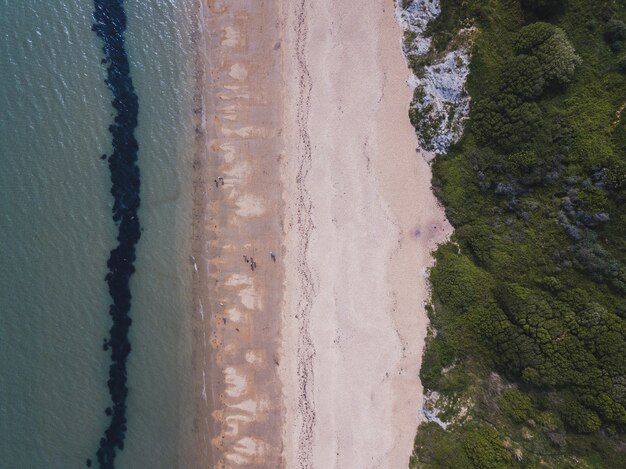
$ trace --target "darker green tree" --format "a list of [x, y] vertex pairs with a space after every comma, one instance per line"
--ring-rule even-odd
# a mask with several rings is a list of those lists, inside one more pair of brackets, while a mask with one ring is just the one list
[[536, 57], [540, 63], [544, 78], [548, 84], [564, 85], [573, 80], [576, 68], [580, 65], [581, 60], [562, 29], [547, 23], [536, 22], [521, 29], [514, 46], [516, 54], [526, 54]]
[[538, 99], [544, 91], [545, 83], [544, 75], [542, 67], [538, 59], [534, 56], [522, 54], [513, 58], [506, 63], [502, 72], [501, 79], [501, 92], [515, 95], [524, 101]]
[[571, 400], [562, 408], [562, 416], [564, 421], [570, 428], [579, 433], [591, 433], [597, 431], [600, 427], [600, 420], [597, 414], [591, 410], [585, 407], [575, 400]]
[[612, 19], [606, 23], [604, 31], [604, 40], [608, 43], [612, 50], [616, 51], [622, 48], [624, 40], [626, 39], [626, 25], [621, 20]]
[[553, 15], [561, 11], [564, 3], [563, 0], [522, 0], [522, 5], [524, 9], [533, 13], [538, 16], [543, 17], [548, 17]]
[[622, 73], [626, 74], [626, 55], [622, 55], [619, 59], [617, 63], [618, 66], [618, 70]]

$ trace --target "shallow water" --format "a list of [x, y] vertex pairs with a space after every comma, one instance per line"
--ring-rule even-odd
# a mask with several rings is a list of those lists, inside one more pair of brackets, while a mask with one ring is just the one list
[[[86, 458], [92, 458], [108, 421], [103, 411], [110, 401], [106, 385], [109, 357], [101, 348], [111, 323], [107, 312], [110, 300], [104, 278], [109, 251], [116, 245], [108, 166], [99, 156], [110, 151], [111, 94], [105, 85], [100, 39], [91, 31], [93, 2], [82, 0], [0, 0], [0, 289], [0, 459], [2, 467], [84, 467]], [[126, 36], [132, 76], [140, 105], [138, 131], [142, 205], [139, 213], [143, 232], [137, 248], [136, 274], [131, 279], [133, 324], [130, 331], [132, 351], [129, 361], [128, 429], [124, 450], [118, 457], [116, 467], [173, 467], [181, 465], [181, 444], [189, 427], [184, 397], [190, 385], [190, 249], [193, 56], [191, 40], [193, 0], [126, 1], [128, 28]]]

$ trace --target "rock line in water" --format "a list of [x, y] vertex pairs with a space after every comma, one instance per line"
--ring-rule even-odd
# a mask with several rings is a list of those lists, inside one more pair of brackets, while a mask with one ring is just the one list
[[[116, 112], [114, 123], [109, 126], [112, 139], [113, 152], [107, 157], [112, 185], [111, 190], [114, 200], [113, 219], [118, 228], [118, 246], [111, 251], [107, 264], [109, 271], [105, 277], [112, 301], [109, 311], [113, 324], [103, 348], [110, 351], [111, 361], [107, 383], [112, 403], [104, 412], [111, 419], [97, 450], [97, 461], [101, 468], [113, 468], [117, 449], [123, 450], [127, 423], [126, 415], [127, 381], [127, 359], [131, 349], [128, 333], [131, 322], [129, 314], [131, 305], [130, 278], [134, 272], [135, 246], [140, 237], [140, 225], [138, 217], [140, 182], [139, 169], [137, 165], [138, 145], [134, 135], [138, 114], [138, 97], [134, 91], [124, 37], [127, 20], [122, 0], [94, 0], [94, 22], [92, 29], [103, 41], [104, 58], [102, 62], [107, 66], [107, 77], [105, 81], [113, 96], [112, 104]], [[87, 466], [91, 466], [92, 461], [88, 459]]]

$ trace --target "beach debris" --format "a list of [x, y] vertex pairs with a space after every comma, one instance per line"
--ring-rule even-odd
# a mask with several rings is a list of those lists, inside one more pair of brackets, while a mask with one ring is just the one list
[[224, 178], [220, 176], [219, 175], [217, 179], [221, 186], [222, 185], [223, 187], [224, 183]]
[[196, 274], [198, 271], [198, 269], [195, 257], [192, 255], [191, 254], [190, 259], [194, 267]]
[[218, 187], [219, 187], [219, 184], [217, 179], [214, 179], [215, 186]]
[[247, 256], [245, 255], [243, 255], [244, 261], [247, 263], [249, 263], [249, 260]]
[[219, 304], [222, 308], [224, 305], [224, 303], [220, 302]]
[[250, 262], [251, 270], [254, 271], [257, 266], [257, 265], [253, 258], [250, 258]]
[[275, 254], [271, 251], [269, 253], [271, 258], [274, 263], [276, 262], [276, 258]]

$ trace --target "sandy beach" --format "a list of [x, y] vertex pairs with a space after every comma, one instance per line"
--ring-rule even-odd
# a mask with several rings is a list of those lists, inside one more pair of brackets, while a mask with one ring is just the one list
[[408, 72], [400, 48], [401, 35], [391, 0], [361, 2], [320, 0], [286, 7], [285, 79], [288, 91], [285, 119], [287, 156], [283, 168], [286, 208], [286, 279], [298, 279], [287, 283], [284, 312], [283, 352], [287, 361], [281, 371], [286, 402], [285, 455], [287, 467], [318, 468], [407, 468], [421, 404], [420, 363], [427, 322], [424, 305], [428, 297], [426, 271], [431, 264], [430, 251], [449, 234], [449, 226], [430, 189], [430, 168], [416, 151], [417, 141], [406, 114], [412, 91], [405, 85]]
[[426, 329], [427, 274], [431, 251], [451, 230], [431, 191], [429, 166], [416, 149], [417, 139], [406, 115], [412, 92], [405, 83], [409, 73], [400, 49], [402, 33], [395, 19], [393, 0], [375, 0], [356, 5], [348, 0], [263, 1], [208, 1], [202, 22], [206, 66], [202, 96], [204, 150], [198, 157], [194, 249], [197, 307], [195, 326], [198, 467], [399, 468], [407, 466], [422, 404], [419, 370]]
[[276, 1], [250, 2], [246, 0], [208, 1], [202, 5], [200, 14], [201, 86], [197, 100], [202, 119], [198, 133], [198, 156], [196, 160], [193, 267], [195, 271], [194, 366], [196, 377], [196, 419], [194, 426], [197, 451], [195, 466], [216, 468], [239, 467], [283, 467], [280, 429], [283, 421], [283, 408], [278, 370], [283, 290], [283, 217], [280, 172], [282, 111], [280, 31], [276, 19], [278, 12]]

